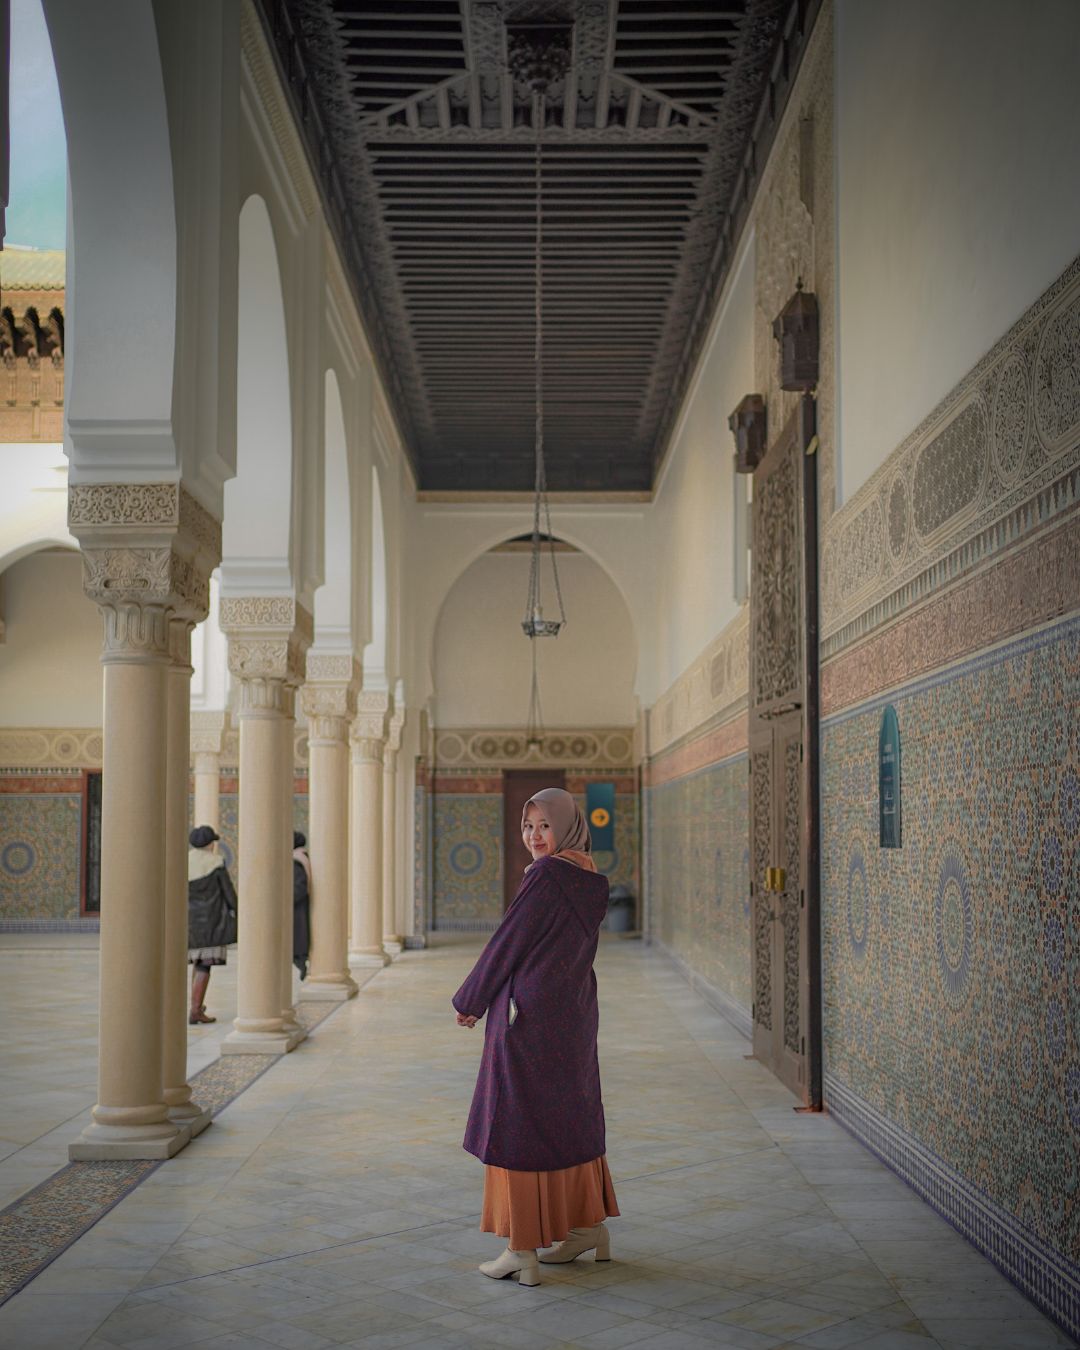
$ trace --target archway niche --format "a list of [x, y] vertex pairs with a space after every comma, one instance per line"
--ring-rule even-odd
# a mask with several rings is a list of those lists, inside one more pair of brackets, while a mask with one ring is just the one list
[[382, 494], [378, 468], [373, 465], [371, 490], [370, 625], [370, 638], [364, 653], [364, 684], [366, 689], [387, 689], [388, 576]]
[[291, 589], [293, 581], [293, 444], [287, 328], [277, 250], [269, 212], [263, 199], [254, 195], [246, 201], [239, 216], [239, 295], [237, 371], [237, 475], [225, 484], [223, 592], [232, 594]]

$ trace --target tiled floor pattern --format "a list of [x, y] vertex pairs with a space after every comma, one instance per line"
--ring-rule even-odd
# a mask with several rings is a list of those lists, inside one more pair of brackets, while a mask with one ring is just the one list
[[474, 1265], [503, 1246], [476, 1231], [481, 1168], [459, 1148], [481, 1036], [455, 1027], [447, 1002], [479, 945], [475, 941], [405, 954], [293, 1054], [277, 1062], [183, 1153], [161, 1167], [0, 1311], [0, 1346], [14, 1350], [329, 1350], [333, 1347], [646, 1347], [650, 1350], [693, 1350], [704, 1346], [890, 1350], [1016, 1348], [1071, 1344], [992, 1267], [828, 1117], [794, 1115], [792, 1098], [757, 1063], [743, 1059], [746, 1043], [692, 993], [664, 961], [633, 943], [611, 939], [601, 949], [602, 1066], [609, 1121], [609, 1155], [624, 1216], [612, 1222], [615, 1261], [546, 1269], [538, 1290], [484, 1279]]
[[[23, 1288], [161, 1164], [153, 1162], [71, 1162], [0, 1211], [0, 1304]], [[217, 1059], [190, 1077], [195, 1101], [215, 1117], [276, 1061], [277, 1057], [228, 1056]], [[299, 1004], [297, 1018], [309, 1032], [341, 1005], [321, 1002]]]

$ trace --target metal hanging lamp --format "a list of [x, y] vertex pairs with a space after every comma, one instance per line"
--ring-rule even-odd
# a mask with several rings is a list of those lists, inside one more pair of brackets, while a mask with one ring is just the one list
[[[537, 638], [556, 637], [567, 622], [557, 567], [555, 538], [552, 531], [545, 470], [543, 387], [544, 365], [543, 296], [543, 134], [546, 115], [546, 93], [550, 86], [565, 75], [571, 59], [571, 27], [570, 23], [508, 25], [508, 59], [513, 77], [526, 83], [532, 94], [536, 137], [535, 156], [536, 225], [534, 274], [535, 370], [535, 474], [530, 572], [525, 613], [521, 626], [531, 645], [531, 683], [526, 735], [527, 747], [542, 747], [544, 731], [539, 685]], [[544, 618], [542, 595], [543, 544], [546, 537], [549, 546], [552, 584], [558, 608], [558, 618]]]
[[[566, 620], [556, 558], [555, 539], [552, 533], [544, 457], [543, 363], [543, 215], [542, 192], [542, 141], [545, 106], [544, 89], [540, 88], [534, 92], [536, 128], [535, 175], [536, 198], [535, 289], [535, 352], [535, 471], [533, 524], [530, 573], [525, 615], [521, 627], [530, 641], [542, 637], [557, 637]], [[543, 617], [541, 569], [544, 535], [549, 543], [552, 579], [559, 615], [557, 619]], [[536, 683], [536, 665], [534, 652], [534, 690]], [[543, 518], [544, 533], [540, 530]]]

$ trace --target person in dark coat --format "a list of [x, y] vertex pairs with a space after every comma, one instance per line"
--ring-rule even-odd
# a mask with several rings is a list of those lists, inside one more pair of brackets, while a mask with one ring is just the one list
[[219, 837], [211, 826], [194, 827], [189, 836], [188, 875], [188, 959], [193, 968], [189, 1024], [212, 1023], [217, 1019], [206, 1014], [205, 1003], [211, 968], [227, 962], [227, 946], [237, 938], [237, 895], [224, 859], [214, 849]]
[[463, 1146], [486, 1165], [481, 1229], [509, 1238], [508, 1250], [479, 1270], [496, 1279], [517, 1273], [523, 1286], [539, 1283], [537, 1248], [558, 1244], [539, 1259], [548, 1263], [569, 1261], [591, 1249], [599, 1260], [610, 1260], [610, 1241], [604, 1218], [619, 1215], [608, 1167], [597, 1049], [598, 1003], [593, 963], [608, 899], [608, 880], [596, 872], [587, 824], [573, 796], [561, 789], [545, 789], [527, 802], [522, 818], [522, 837], [533, 858], [516, 895], [472, 971], [452, 1000], [459, 1025], [470, 1027], [487, 1014], [483, 1054]]
[[293, 839], [293, 962], [299, 973], [302, 982], [307, 976], [307, 965], [310, 949], [310, 898], [311, 866], [304, 833], [294, 830]]

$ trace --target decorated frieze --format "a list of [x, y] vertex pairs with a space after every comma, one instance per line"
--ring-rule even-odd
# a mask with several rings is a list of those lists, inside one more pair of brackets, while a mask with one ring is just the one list
[[654, 704], [648, 715], [648, 752], [653, 758], [681, 740], [736, 717], [746, 707], [749, 673], [749, 610], [744, 605], [735, 617]]
[[0, 768], [101, 768], [103, 753], [102, 732], [100, 728], [43, 728], [21, 727], [0, 730]]
[[912, 608], [947, 590], [970, 571], [1019, 546], [1023, 540], [1075, 510], [1080, 486], [1080, 257], [910, 435], [825, 527], [821, 577], [822, 657], [825, 662]]
[[634, 728], [614, 728], [591, 730], [571, 730], [557, 729], [545, 732], [541, 744], [530, 744], [523, 729], [489, 729], [445, 728], [435, 733], [435, 766], [440, 772], [447, 769], [549, 767], [573, 766], [577, 767], [624, 768], [633, 762]]

